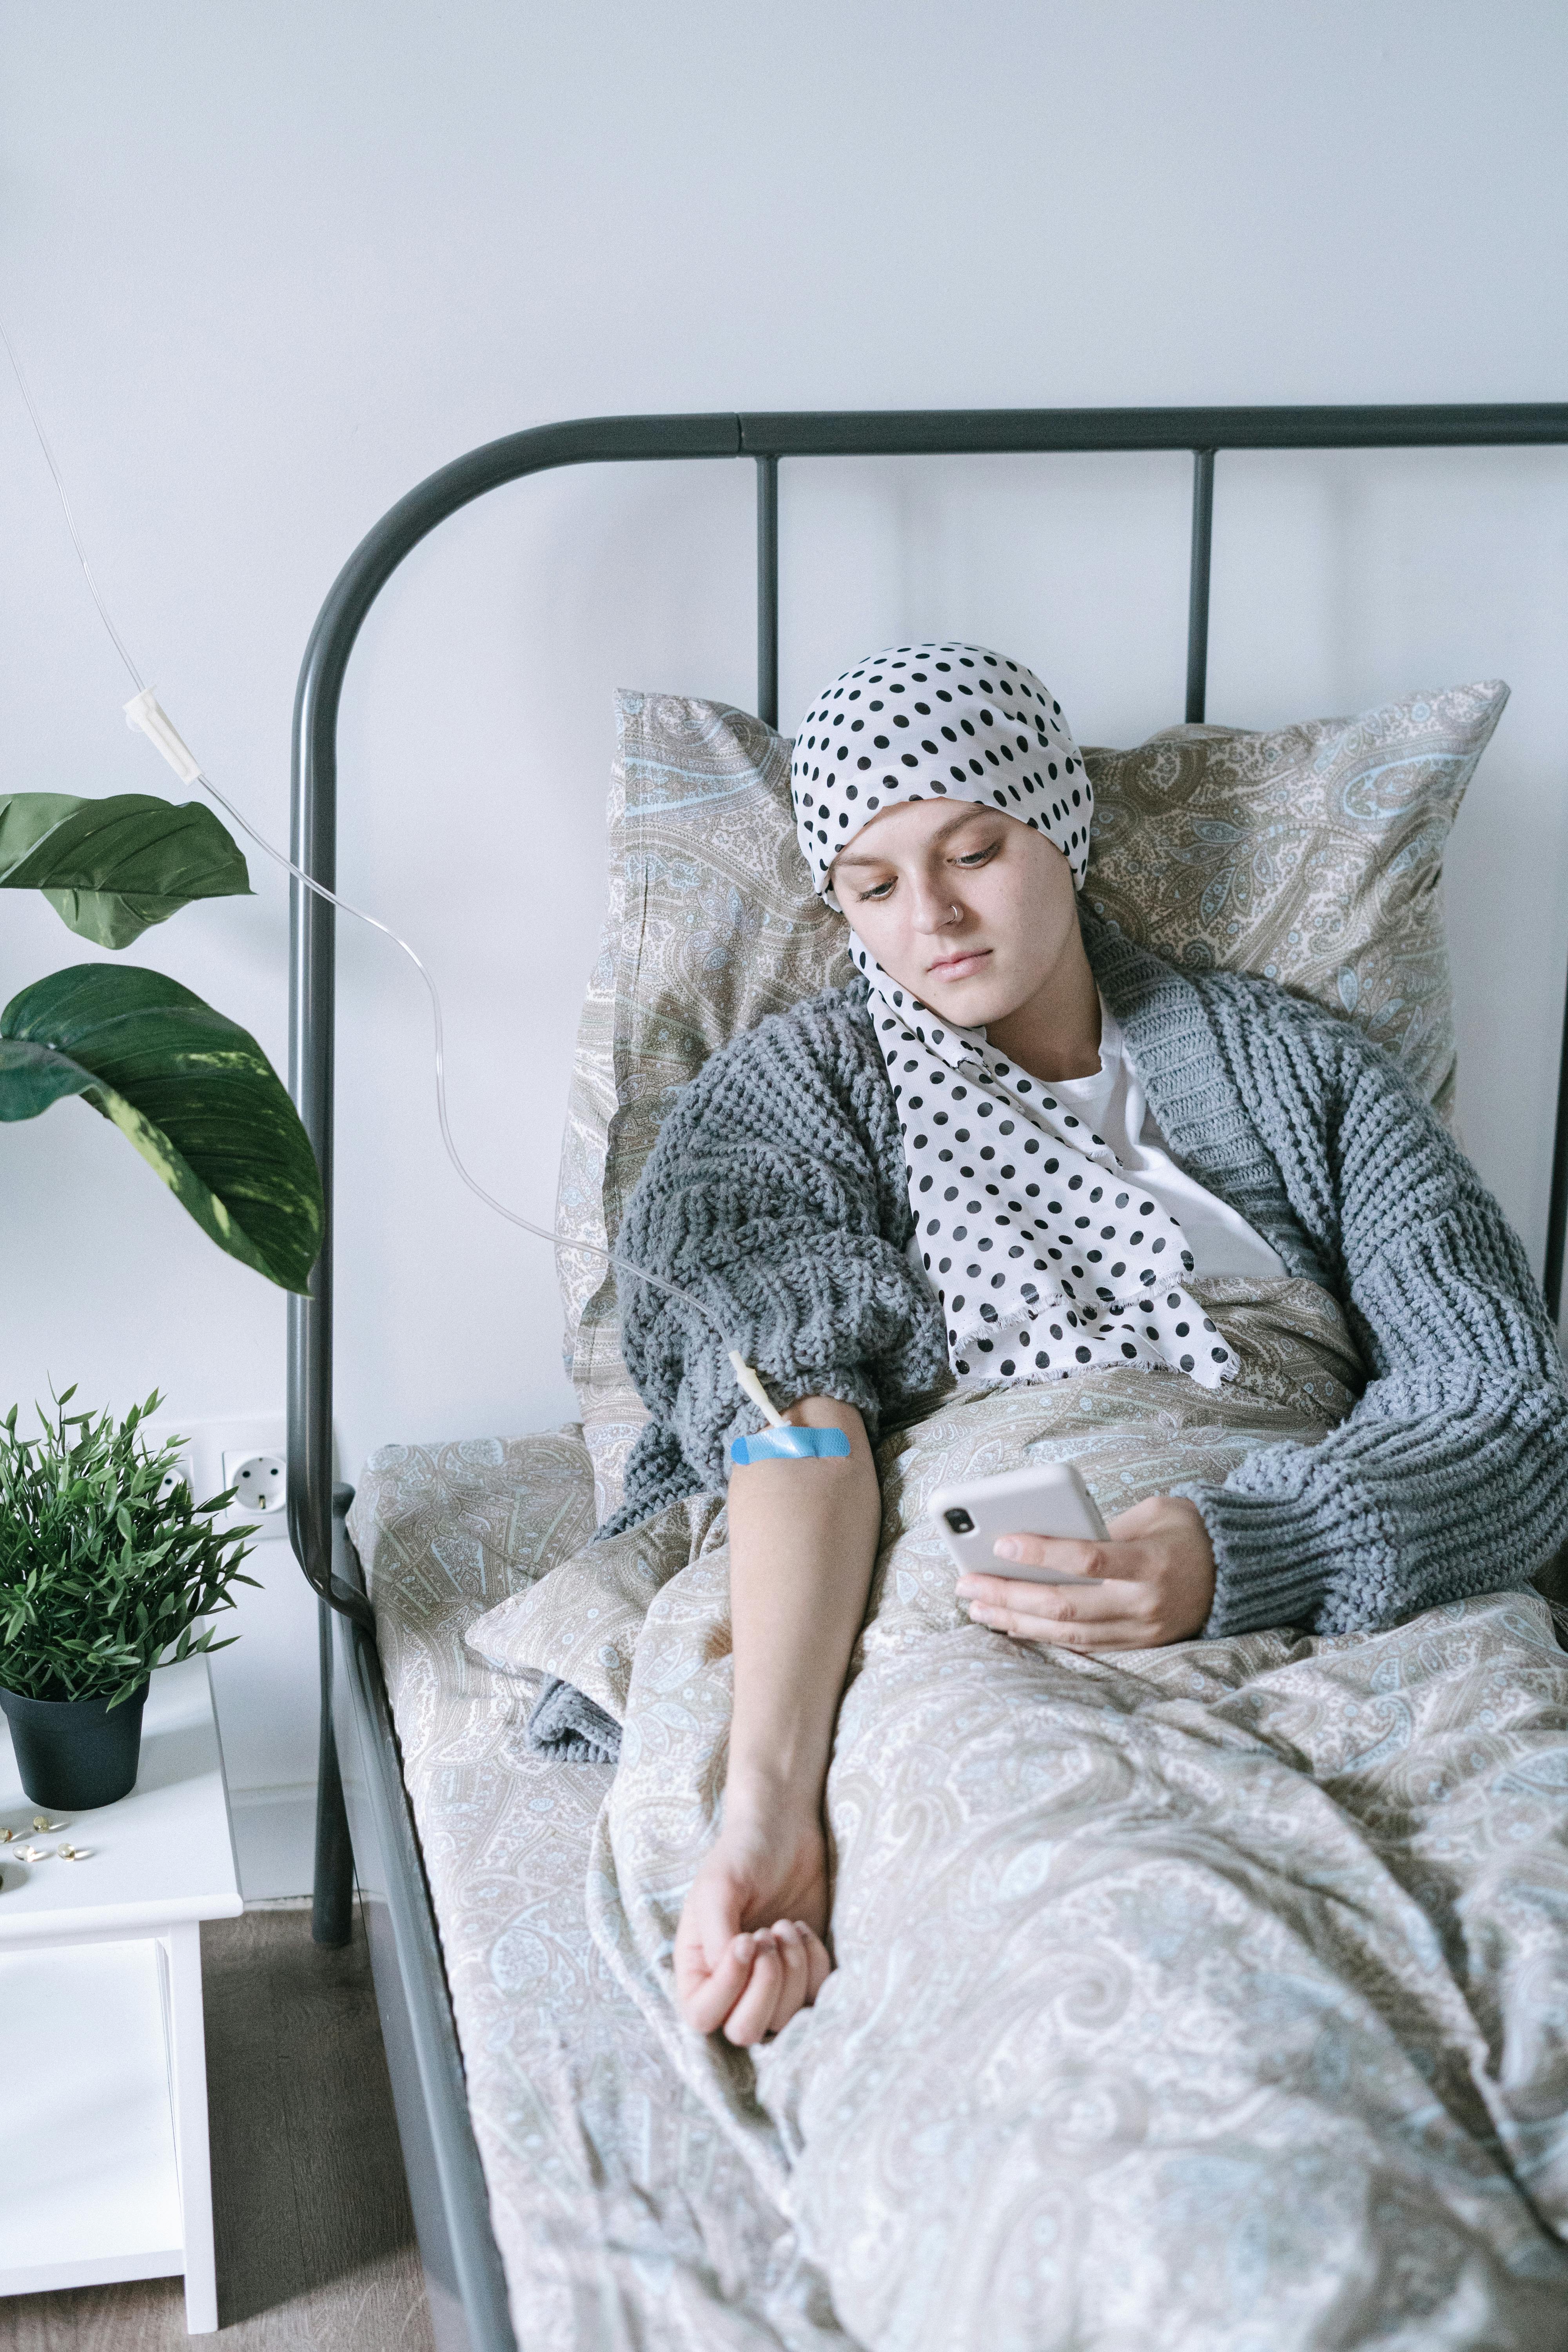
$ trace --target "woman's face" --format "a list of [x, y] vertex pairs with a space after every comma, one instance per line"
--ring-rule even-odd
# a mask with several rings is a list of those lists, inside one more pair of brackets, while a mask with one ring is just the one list
[[933, 799], [902, 804], [879, 814], [847, 845], [832, 866], [832, 887], [851, 925], [887, 972], [937, 1013], [957, 1026], [993, 1026], [1040, 995], [1067, 958], [1080, 952], [1074, 886], [1067, 858], [1051, 842], [1019, 820], [973, 803]]

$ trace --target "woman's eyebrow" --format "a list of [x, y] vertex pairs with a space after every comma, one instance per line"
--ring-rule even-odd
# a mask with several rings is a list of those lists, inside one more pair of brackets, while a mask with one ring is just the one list
[[[928, 837], [928, 846], [942, 841], [965, 824], [992, 813], [976, 806], [972, 806], [963, 814], [954, 816]], [[835, 862], [836, 869], [847, 869], [851, 867], [889, 864], [895, 862], [891, 857], [855, 853], [850, 849], [840, 855]]]

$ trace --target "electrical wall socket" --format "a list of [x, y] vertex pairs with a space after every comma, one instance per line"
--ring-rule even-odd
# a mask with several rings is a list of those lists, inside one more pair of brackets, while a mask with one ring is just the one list
[[233, 1507], [215, 1517], [219, 1530], [247, 1525], [256, 1528], [251, 1545], [284, 1538], [287, 1531], [285, 1429], [282, 1413], [259, 1414], [211, 1421], [188, 1421], [163, 1412], [144, 1431], [151, 1443], [177, 1432], [185, 1439], [175, 1475], [184, 1475], [197, 1505], [232, 1486], [239, 1489]]
[[[214, 1613], [210, 1668], [243, 1893], [249, 1899], [308, 1893], [311, 1874], [311, 1828], [319, 1741], [320, 1603], [298, 1567], [287, 1536], [287, 1513], [281, 1499], [285, 1427], [282, 1412], [188, 1419], [178, 1396], [145, 1430], [149, 1441], [182, 1435], [182, 1467], [198, 1506], [233, 1484], [243, 1492], [219, 1525], [255, 1527], [231, 1608]], [[236, 1478], [248, 1462], [265, 1470], [258, 1479]], [[213, 1378], [221, 1379], [223, 1368], [215, 1340]], [[0, 2142], [4, 2142], [5, 2106], [0, 2095]]]
[[282, 1533], [286, 1516], [286, 1458], [282, 1451], [226, 1451], [223, 1455], [222, 1486], [237, 1488], [235, 1509], [242, 1520], [256, 1524], [256, 1541]]

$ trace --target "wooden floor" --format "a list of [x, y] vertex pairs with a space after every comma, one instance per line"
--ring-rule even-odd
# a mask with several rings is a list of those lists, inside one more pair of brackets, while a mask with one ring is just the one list
[[151, 2281], [0, 2300], [0, 2347], [6, 2352], [173, 2352], [192, 2343], [234, 2347], [234, 2352], [433, 2352], [362, 1925], [341, 1951], [313, 1946], [307, 1910], [261, 1909], [202, 1929], [220, 2333], [187, 2338], [180, 2281]]

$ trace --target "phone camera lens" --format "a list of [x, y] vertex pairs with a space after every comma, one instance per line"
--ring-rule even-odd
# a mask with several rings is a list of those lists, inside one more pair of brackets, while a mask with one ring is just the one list
[[948, 1526], [954, 1534], [963, 1535], [973, 1531], [973, 1521], [967, 1510], [959, 1507], [947, 1510], [944, 1515]]

